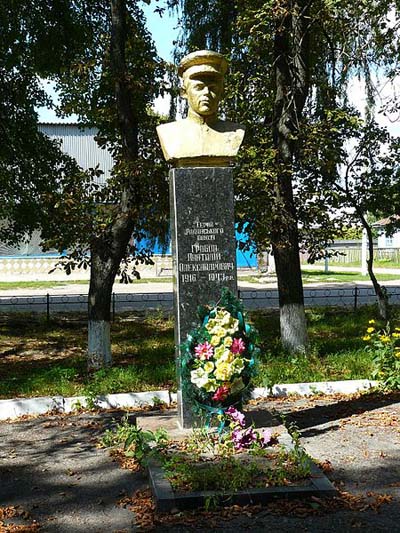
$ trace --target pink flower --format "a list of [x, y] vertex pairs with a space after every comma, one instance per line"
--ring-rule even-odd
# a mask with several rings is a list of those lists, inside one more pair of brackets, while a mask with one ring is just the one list
[[235, 423], [241, 427], [245, 427], [245, 415], [236, 409], [232, 406], [225, 411], [226, 416], [227, 414], [231, 420]]
[[237, 428], [232, 432], [231, 436], [234, 446], [236, 450], [241, 450], [245, 449], [250, 448], [253, 443], [257, 441], [257, 434], [251, 426], [246, 429], [241, 429]]
[[234, 338], [232, 344], [230, 348], [230, 351], [235, 354], [240, 354], [244, 352], [246, 348], [244, 341], [240, 338]]
[[200, 359], [204, 359], [206, 360], [210, 359], [213, 355], [214, 354], [212, 345], [207, 341], [203, 343], [196, 346], [195, 349], [196, 356]]
[[264, 429], [262, 433], [262, 442], [263, 446], [268, 446], [272, 438], [272, 433], [271, 429]]
[[212, 398], [215, 401], [221, 401], [225, 400], [229, 393], [229, 387], [224, 385], [218, 388]]

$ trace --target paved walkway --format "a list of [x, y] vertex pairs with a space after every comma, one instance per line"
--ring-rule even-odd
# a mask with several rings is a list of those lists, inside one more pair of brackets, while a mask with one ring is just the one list
[[[321, 506], [316, 500], [304, 516], [291, 516], [290, 510], [300, 504], [274, 504], [253, 515], [241, 513], [231, 520], [220, 520], [219, 514], [205, 517], [200, 514], [186, 524], [178, 514], [172, 523], [155, 522], [155, 530], [160, 532], [209, 531], [266, 531], [323, 533], [328, 532], [398, 532], [400, 521], [400, 394], [390, 396], [363, 396], [359, 399], [333, 398], [271, 400], [256, 406], [285, 414], [299, 429], [302, 443], [310, 454], [328, 467], [328, 475], [342, 491], [347, 491], [348, 508], [337, 507], [336, 503]], [[32, 524], [34, 519], [41, 527], [40, 531], [54, 533], [106, 533], [135, 531], [134, 516], [127, 510], [117, 506], [117, 502], [126, 495], [132, 496], [136, 489], [145, 487], [146, 481], [142, 474], [120, 469], [111, 459], [107, 451], [96, 447], [97, 438], [111, 422], [112, 414], [103, 413], [96, 415], [88, 414], [66, 417], [49, 416], [26, 421], [0, 424], [0, 507], [20, 506], [19, 524]]]

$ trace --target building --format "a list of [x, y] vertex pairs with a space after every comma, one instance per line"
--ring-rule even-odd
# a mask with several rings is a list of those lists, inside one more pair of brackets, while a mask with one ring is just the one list
[[[75, 123], [42, 122], [38, 128], [51, 139], [59, 141], [61, 149], [75, 159], [80, 167], [85, 170], [97, 167], [104, 173], [96, 179], [97, 184], [103, 185], [110, 176], [113, 165], [112, 155], [105, 149], [101, 149], [95, 139], [97, 132], [96, 128], [81, 128]], [[40, 248], [40, 232], [35, 232], [29, 240], [24, 241], [13, 247], [0, 243], [0, 258], [8, 261], [7, 269], [10, 273], [19, 271], [19, 265], [25, 265], [23, 272], [29, 267], [31, 272], [35, 272], [36, 265], [41, 265], [37, 273], [42, 275], [49, 271], [51, 266], [51, 259], [55, 262], [59, 255], [56, 251], [44, 253]], [[257, 267], [257, 262], [255, 254], [237, 250], [237, 263], [239, 267]], [[237, 235], [238, 240], [243, 238], [243, 235]], [[154, 253], [159, 254], [159, 250], [155, 248]], [[2, 275], [2, 268], [0, 264], [0, 275]]]

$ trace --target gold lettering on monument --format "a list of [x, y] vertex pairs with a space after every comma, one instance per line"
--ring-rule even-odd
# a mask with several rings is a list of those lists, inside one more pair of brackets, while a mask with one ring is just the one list
[[[219, 282], [225, 282], [234, 280], [234, 275], [230, 273], [235, 270], [235, 264], [231, 261], [224, 261], [220, 246], [216, 240], [218, 236], [224, 235], [224, 228], [220, 227], [218, 222], [210, 221], [201, 221], [196, 218], [193, 222], [191, 227], [186, 228], [183, 233], [186, 237], [193, 236], [196, 240], [188, 245], [186, 249], [190, 249], [184, 254], [185, 260], [178, 263], [178, 270], [180, 277], [181, 283], [191, 283], [198, 282], [201, 276], [206, 276], [206, 281]], [[205, 236], [212, 237], [214, 242], [211, 244], [201, 242]], [[207, 231], [207, 235], [203, 234]]]

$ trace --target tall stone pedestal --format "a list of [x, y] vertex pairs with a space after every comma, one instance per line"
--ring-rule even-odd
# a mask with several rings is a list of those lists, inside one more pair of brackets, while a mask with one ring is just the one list
[[180, 364], [179, 346], [184, 342], [189, 331], [198, 325], [197, 307], [213, 301], [218, 301], [223, 287], [228, 287], [235, 295], [237, 291], [236, 248], [234, 225], [234, 205], [232, 169], [228, 167], [197, 167], [195, 168], [178, 168], [170, 171], [170, 195], [172, 244], [174, 283], [175, 335], [178, 381], [178, 416], [181, 427], [185, 428], [193, 426], [191, 407], [181, 395]]

